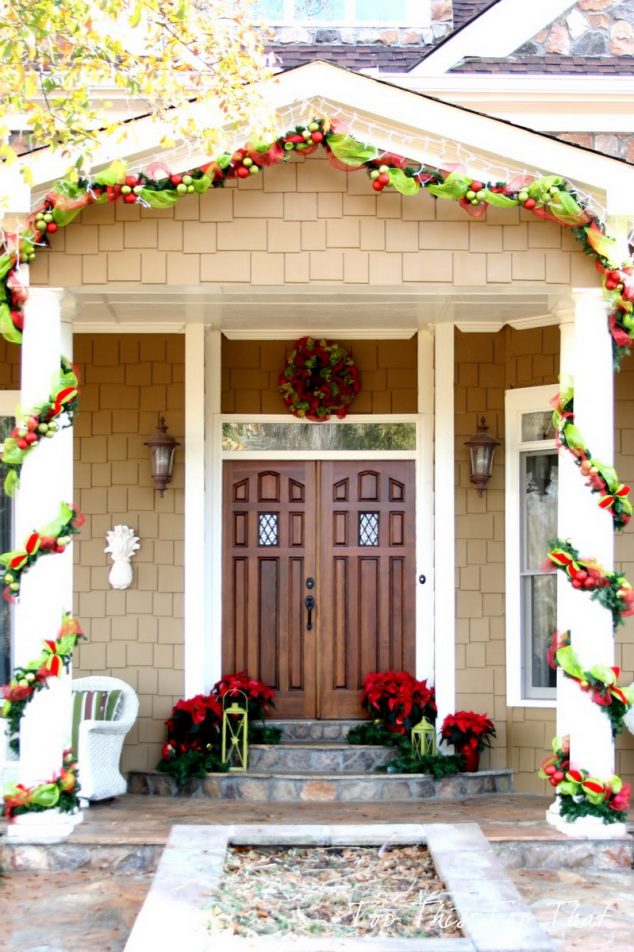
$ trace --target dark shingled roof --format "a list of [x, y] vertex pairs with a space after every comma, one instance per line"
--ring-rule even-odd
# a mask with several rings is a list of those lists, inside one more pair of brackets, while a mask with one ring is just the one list
[[606, 74], [631, 76], [634, 72], [634, 56], [615, 57], [567, 56], [551, 54], [543, 55], [522, 56], [516, 59], [502, 59], [470, 57], [455, 66], [450, 72], [491, 74], [498, 73], [539, 74], [577, 74], [600, 75]]
[[489, 7], [500, 1], [498, 0], [453, 0], [453, 25], [454, 31], [459, 29], [477, 17]]
[[319, 44], [275, 44], [270, 49], [280, 61], [279, 65], [284, 70], [318, 60], [323, 60], [356, 71], [375, 68], [387, 73], [407, 72], [423, 60], [432, 48], [419, 46], [391, 46], [380, 44]]

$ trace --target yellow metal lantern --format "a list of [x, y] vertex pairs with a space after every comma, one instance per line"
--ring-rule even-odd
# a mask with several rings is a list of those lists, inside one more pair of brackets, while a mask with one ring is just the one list
[[248, 700], [245, 692], [239, 691], [245, 700], [242, 707], [235, 698], [235, 692], [231, 692], [233, 699], [230, 705], [226, 706], [229, 699], [228, 693], [223, 699], [222, 745], [221, 752], [223, 764], [228, 764], [229, 771], [246, 771], [248, 760]]
[[420, 722], [413, 727], [411, 731], [411, 741], [415, 756], [419, 758], [426, 756], [433, 756], [437, 752], [435, 727], [427, 718], [423, 717]]

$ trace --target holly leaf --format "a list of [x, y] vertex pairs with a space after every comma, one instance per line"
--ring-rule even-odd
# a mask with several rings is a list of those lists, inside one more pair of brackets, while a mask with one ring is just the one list
[[472, 179], [456, 171], [450, 173], [442, 184], [428, 186], [427, 191], [439, 198], [457, 200], [463, 197], [470, 186]]
[[397, 191], [404, 195], [413, 195], [418, 193], [420, 186], [417, 180], [411, 177], [406, 175], [402, 169], [392, 168], [388, 174], [390, 179], [390, 185], [394, 187]]
[[359, 166], [373, 159], [378, 157], [377, 149], [373, 146], [364, 145], [349, 135], [344, 133], [330, 135], [328, 139], [328, 144], [335, 157], [345, 164], [353, 166]]
[[177, 201], [179, 197], [177, 192], [169, 189], [159, 190], [155, 190], [144, 187], [139, 194], [141, 199], [147, 203], [151, 208], [164, 209], [172, 207]]

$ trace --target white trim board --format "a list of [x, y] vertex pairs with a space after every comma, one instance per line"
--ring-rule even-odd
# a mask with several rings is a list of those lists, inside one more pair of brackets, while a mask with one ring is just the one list
[[523, 649], [521, 635], [521, 586], [519, 570], [520, 560], [521, 533], [519, 507], [519, 472], [518, 463], [520, 451], [555, 447], [555, 440], [530, 443], [521, 440], [521, 418], [523, 414], [548, 410], [551, 400], [560, 388], [555, 384], [506, 391], [505, 398], [505, 606], [506, 648], [506, 681], [507, 703], [509, 707], [556, 708], [556, 698], [530, 699], [524, 697], [523, 676]]

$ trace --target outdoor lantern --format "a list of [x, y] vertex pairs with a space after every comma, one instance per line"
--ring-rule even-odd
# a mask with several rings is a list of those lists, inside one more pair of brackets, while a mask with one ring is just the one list
[[436, 742], [436, 732], [435, 727], [427, 718], [423, 717], [420, 722], [413, 727], [411, 731], [411, 741], [415, 756], [419, 758], [435, 755], [437, 751]]
[[248, 703], [246, 694], [240, 691], [244, 699], [243, 707], [234, 699], [229, 707], [224, 706], [229, 698], [228, 693], [223, 699], [222, 743], [221, 754], [223, 764], [227, 764], [230, 771], [243, 771], [247, 770], [248, 754]]
[[488, 431], [484, 416], [482, 416], [476, 432], [464, 445], [469, 447], [470, 453], [470, 479], [478, 488], [478, 494], [482, 496], [486, 485], [492, 474], [492, 468], [495, 448], [501, 444]]
[[166, 486], [172, 478], [175, 448], [181, 445], [167, 431], [167, 426], [165, 422], [165, 418], [160, 416], [158, 428], [151, 438], [143, 443], [150, 448], [152, 460], [152, 476], [155, 486], [163, 497]]

